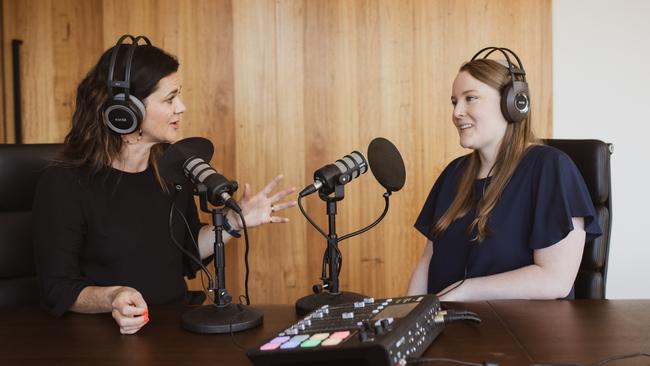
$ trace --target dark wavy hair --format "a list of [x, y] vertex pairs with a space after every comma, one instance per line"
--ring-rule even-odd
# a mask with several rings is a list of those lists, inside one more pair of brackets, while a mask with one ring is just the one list
[[[64, 141], [65, 146], [59, 163], [66, 166], [86, 169], [90, 178], [109, 169], [114, 159], [118, 157], [124, 143], [120, 135], [110, 130], [103, 121], [103, 112], [109, 100], [107, 83], [111, 57], [114, 46], [103, 53], [96, 64], [82, 80], [77, 89], [75, 110], [72, 119], [72, 127]], [[135, 49], [131, 65], [130, 86], [130, 93], [142, 101], [157, 89], [159, 80], [177, 71], [179, 64], [175, 57], [154, 46], [148, 45], [138, 45]], [[126, 58], [130, 45], [123, 45], [119, 48], [114, 73], [114, 79], [124, 80]], [[163, 150], [162, 143], [152, 147], [148, 163], [153, 167], [155, 174], [164, 190], [165, 186], [159, 172], [157, 162]]]

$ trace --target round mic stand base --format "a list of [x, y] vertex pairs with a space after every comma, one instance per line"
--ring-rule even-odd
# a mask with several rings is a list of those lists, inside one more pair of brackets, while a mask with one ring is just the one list
[[204, 305], [188, 311], [182, 315], [182, 328], [189, 331], [197, 333], [225, 333], [242, 331], [256, 327], [263, 323], [263, 314], [259, 311], [251, 307], [243, 305], [236, 305], [231, 303], [225, 306], [209, 305]]
[[325, 305], [332, 307], [345, 303], [349, 303], [362, 301], [366, 296], [357, 293], [341, 291], [335, 294], [326, 291], [324, 291], [317, 294], [310, 295], [303, 297], [296, 301], [295, 305], [296, 313], [301, 316], [305, 315]]

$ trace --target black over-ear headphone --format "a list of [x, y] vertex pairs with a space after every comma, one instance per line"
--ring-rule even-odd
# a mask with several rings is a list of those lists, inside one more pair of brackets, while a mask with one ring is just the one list
[[[530, 109], [530, 103], [528, 85], [526, 81], [526, 74], [522, 64], [518, 56], [511, 50], [507, 48], [495, 47], [486, 47], [478, 52], [472, 57], [471, 61], [473, 61], [486, 51], [490, 51], [480, 58], [485, 59], [489, 57], [493, 52], [497, 51], [504, 55], [508, 65], [507, 67], [511, 77], [511, 83], [506, 86], [502, 93], [501, 102], [501, 107], [502, 113], [508, 122], [515, 123], [520, 122], [528, 116]], [[517, 62], [517, 68], [512, 63], [508, 54], [513, 55]], [[517, 80], [514, 75], [521, 75], [523, 80]]]
[[[132, 60], [135, 50], [138, 46], [138, 42], [142, 39], [148, 45], [152, 45], [147, 37], [143, 36], [134, 37], [128, 34], [120, 37], [113, 49], [110, 61], [107, 84], [109, 100], [103, 114], [104, 122], [110, 130], [120, 134], [126, 134], [131, 133], [137, 130], [145, 115], [145, 108], [144, 103], [134, 96], [130, 94], [130, 77]], [[131, 40], [129, 47], [125, 65], [124, 81], [114, 79], [115, 66], [119, 49], [123, 42], [127, 38]], [[123, 90], [122, 92], [114, 93], [114, 89]]]

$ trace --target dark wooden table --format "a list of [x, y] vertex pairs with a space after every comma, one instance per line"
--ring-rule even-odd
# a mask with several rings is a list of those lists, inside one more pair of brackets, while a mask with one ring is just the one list
[[[229, 335], [200, 335], [187, 332], [180, 328], [180, 316], [187, 308], [179, 306], [158, 306], [150, 308], [150, 323], [135, 335], [121, 335], [110, 314], [90, 315], [68, 313], [62, 319], [54, 319], [39, 308], [5, 308], [0, 310], [0, 365], [134, 365], [251, 365], [242, 349], [256, 347], [299, 319], [291, 305], [264, 305], [257, 307], [265, 313], [264, 324], [258, 328]], [[635, 352], [650, 352], [650, 300], [582, 301], [499, 301], [468, 303], [448, 303], [448, 307], [473, 311], [479, 314], [483, 321], [480, 325], [461, 323], [450, 324], [425, 353], [426, 357], [446, 357], [475, 362], [489, 361], [504, 365], [526, 365], [538, 362], [558, 362], [591, 363], [611, 355]], [[650, 358], [639, 358], [617, 362], [613, 365], [650, 365]]]
[[[537, 363], [578, 363], [591, 364], [613, 355], [641, 352], [650, 353], [650, 300], [587, 300], [565, 301], [491, 301], [490, 305], [529, 357]], [[615, 366], [640, 365], [650, 366], [650, 358], [642, 357], [611, 362]]]

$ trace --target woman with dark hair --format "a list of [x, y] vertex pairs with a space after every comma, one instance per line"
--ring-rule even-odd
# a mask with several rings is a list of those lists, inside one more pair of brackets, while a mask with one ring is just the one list
[[[453, 122], [458, 131], [461, 146], [473, 150], [470, 154], [457, 158], [446, 167], [435, 183], [415, 224], [416, 229], [427, 237], [425, 248], [410, 281], [409, 294], [433, 293], [447, 301], [467, 301], [491, 299], [549, 299], [570, 297], [586, 240], [591, 240], [601, 234], [593, 205], [581, 175], [569, 157], [559, 150], [540, 144], [531, 130], [528, 94], [523, 67], [513, 65], [509, 59], [503, 63], [488, 58], [477, 58], [480, 53], [461, 67], [452, 86]], [[519, 59], [507, 49], [487, 48], [495, 52]]]
[[[180, 98], [181, 84], [177, 60], [162, 50], [149, 44], [147, 38], [124, 36], [115, 47], [107, 50], [79, 85], [71, 130], [66, 137], [62, 157], [44, 172], [38, 186], [34, 202], [35, 256], [43, 305], [56, 317], [68, 311], [87, 313], [111, 312], [122, 333], [135, 333], [148, 322], [147, 305], [182, 302], [188, 292], [184, 277], [193, 278], [198, 268], [175, 247], [170, 237], [170, 229], [177, 240], [197, 257], [207, 258], [213, 254], [214, 226], [200, 224], [189, 181], [173, 188], [159, 173], [158, 161], [167, 145], [179, 139], [180, 118], [186, 107]], [[278, 176], [256, 195], [251, 194], [251, 187], [246, 184], [240, 205], [248, 227], [274, 222], [287, 222], [288, 218], [276, 216], [274, 212], [293, 206], [295, 202], [275, 203], [295, 190], [291, 188], [270, 195], [283, 176]], [[223, 241], [239, 236], [242, 221], [231, 211], [227, 212]], [[168, 228], [172, 203], [184, 217], [176, 216], [173, 229]], [[124, 38], [131, 38], [133, 44], [121, 44]], [[147, 44], [138, 45], [139, 38], [144, 38]]]

